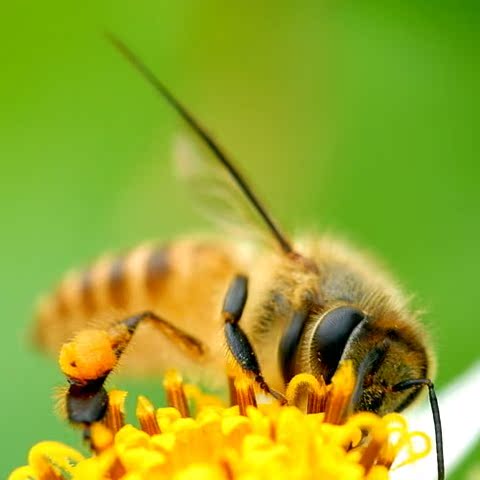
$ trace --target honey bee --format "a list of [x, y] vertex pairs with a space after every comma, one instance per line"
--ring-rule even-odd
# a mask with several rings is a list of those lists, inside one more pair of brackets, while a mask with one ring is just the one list
[[[53, 293], [42, 301], [38, 310], [35, 339], [41, 348], [56, 354], [61, 346], [60, 364], [70, 383], [67, 399], [68, 417], [74, 423], [89, 424], [102, 418], [109, 401], [103, 384], [134, 335], [137, 349], [124, 357], [123, 370], [138, 373], [159, 372], [174, 365], [210, 377], [222, 378], [225, 366], [225, 346], [242, 369], [251, 375], [264, 391], [281, 400], [287, 384], [294, 375], [306, 371], [329, 382], [341, 363], [350, 359], [356, 372], [357, 380], [351, 409], [384, 414], [401, 411], [417, 399], [423, 386], [428, 387], [435, 426], [439, 479], [444, 477], [440, 417], [432, 380], [435, 364], [428, 337], [404, 295], [390, 276], [367, 257], [336, 239], [324, 236], [309, 236], [291, 241], [273, 219], [229, 158], [202, 126], [123, 42], [109, 33], [109, 40], [183, 118], [209, 153], [212, 181], [210, 194], [223, 192], [225, 203], [238, 211], [239, 198], [254, 217], [259, 230], [277, 245], [275, 249], [259, 243], [223, 238], [185, 238], [167, 245], [143, 245], [124, 255], [103, 258], [83, 272], [68, 275]], [[183, 151], [180, 164], [192, 184], [203, 174], [201, 168], [189, 168], [192, 155]], [[91, 318], [117, 318], [104, 329], [85, 329]], [[226, 219], [233, 223], [239, 217], [232, 214]]]

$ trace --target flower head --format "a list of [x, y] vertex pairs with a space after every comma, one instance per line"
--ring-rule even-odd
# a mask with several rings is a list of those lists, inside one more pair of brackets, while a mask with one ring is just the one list
[[404, 418], [396, 413], [382, 417], [366, 412], [352, 414], [349, 410], [354, 381], [351, 365], [345, 362], [328, 386], [306, 373], [293, 378], [287, 390], [287, 404], [270, 403], [257, 405], [253, 382], [243, 375], [231, 381], [236, 405], [228, 407], [222, 406], [217, 398], [205, 394], [195, 387], [184, 386], [178, 374], [168, 373], [164, 381], [169, 406], [157, 409], [144, 397], [138, 397], [136, 415], [139, 423], [138, 427], [125, 423], [124, 403], [126, 392], [110, 391], [109, 410], [104, 422], [91, 425], [92, 456], [86, 458], [71, 448], [56, 442], [42, 442], [31, 449], [28, 466], [16, 469], [10, 476], [10, 480], [110, 479], [114, 480], [171, 479], [253, 480], [263, 478], [373, 480], [387, 479], [396, 456], [401, 450], [408, 463], [424, 456], [430, 451], [430, 439], [420, 432], [409, 432]]

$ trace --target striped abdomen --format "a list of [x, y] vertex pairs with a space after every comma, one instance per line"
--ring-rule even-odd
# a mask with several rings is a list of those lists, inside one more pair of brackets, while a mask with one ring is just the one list
[[[41, 349], [57, 354], [61, 345], [77, 331], [90, 325], [103, 325], [144, 310], [151, 310], [194, 335], [211, 342], [214, 331], [218, 326], [218, 316], [221, 302], [229, 281], [236, 272], [243, 270], [237, 248], [213, 242], [183, 240], [168, 246], [141, 246], [123, 255], [112, 257], [104, 257], [83, 272], [75, 272], [67, 275], [52, 294], [42, 299], [37, 312], [35, 340]], [[141, 344], [140, 357], [158, 356], [159, 345], [165, 344], [154, 333], [155, 341], [151, 341], [152, 332], [146, 327], [143, 332], [139, 332], [137, 344]], [[149, 369], [150, 360], [145, 359], [142, 368]], [[168, 351], [166, 346], [162, 351]]]

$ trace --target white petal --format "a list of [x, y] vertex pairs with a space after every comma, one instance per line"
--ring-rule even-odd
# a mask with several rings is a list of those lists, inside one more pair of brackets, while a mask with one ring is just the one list
[[[480, 396], [480, 361], [464, 375], [440, 393], [439, 402], [443, 433], [443, 438], [446, 470], [447, 474], [453, 470], [480, 438], [480, 416], [478, 412], [478, 404]], [[405, 466], [391, 472], [391, 478], [395, 480], [407, 479], [436, 479], [437, 475], [436, 458], [434, 443], [432, 450], [428, 457], [410, 465]], [[410, 429], [426, 432], [434, 442], [435, 435], [430, 407], [428, 404], [404, 414], [408, 420]]]

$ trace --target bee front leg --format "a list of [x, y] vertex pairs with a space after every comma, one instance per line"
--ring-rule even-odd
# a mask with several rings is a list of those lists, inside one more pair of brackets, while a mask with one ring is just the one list
[[286, 402], [285, 397], [280, 393], [269, 387], [262, 374], [258, 360], [252, 345], [246, 334], [239, 324], [246, 302], [248, 294], [248, 278], [243, 275], [236, 275], [230, 285], [224, 300], [222, 312], [226, 342], [230, 352], [241, 367], [247, 373], [253, 375], [255, 381], [260, 387], [264, 391], [282, 402]]

